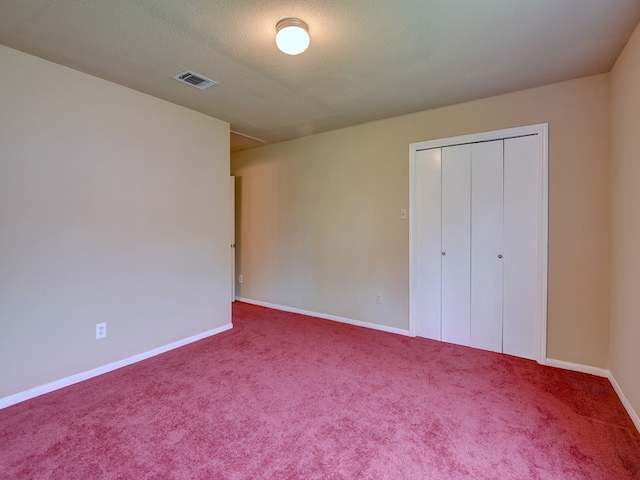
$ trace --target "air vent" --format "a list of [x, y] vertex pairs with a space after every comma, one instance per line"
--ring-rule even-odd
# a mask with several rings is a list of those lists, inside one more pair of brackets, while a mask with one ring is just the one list
[[172, 77], [177, 80], [202, 90], [218, 83], [216, 82], [196, 73], [186, 70]]

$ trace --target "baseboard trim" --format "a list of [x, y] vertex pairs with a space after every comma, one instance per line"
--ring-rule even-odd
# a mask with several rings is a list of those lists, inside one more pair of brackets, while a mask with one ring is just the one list
[[412, 336], [409, 330], [407, 330], [370, 323], [333, 315], [309, 311], [291, 307], [240, 297], [236, 297], [237, 301], [287, 312], [300, 314], [357, 326], [405, 336]]
[[639, 433], [640, 431], [640, 417], [634, 410], [630, 403], [625, 396], [615, 378], [610, 371], [608, 377], [613, 387], [632, 420]]
[[166, 352], [226, 331], [232, 328], [233, 324], [229, 323], [222, 326], [169, 344], [111, 363], [83, 372], [76, 374], [15, 394], [0, 399], [0, 410], [10, 406], [36, 397], [83, 381], [141, 361]]
[[607, 378], [610, 382], [619, 398], [633, 422], [639, 433], [640, 431], [640, 417], [635, 411], [630, 403], [625, 396], [621, 388], [613, 375], [609, 370], [600, 368], [567, 362], [548, 358], [545, 365], [553, 367], [585, 373]]
[[557, 368], [585, 373], [593, 375], [600, 377], [609, 378], [611, 373], [605, 369], [579, 364], [558, 360], [547, 358], [546, 361], [546, 365]]

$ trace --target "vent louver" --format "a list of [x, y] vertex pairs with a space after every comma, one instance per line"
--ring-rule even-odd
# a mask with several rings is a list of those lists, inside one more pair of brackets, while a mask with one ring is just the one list
[[196, 73], [186, 70], [179, 73], [173, 77], [175, 79], [186, 84], [190, 85], [202, 90], [218, 83], [216, 82]]

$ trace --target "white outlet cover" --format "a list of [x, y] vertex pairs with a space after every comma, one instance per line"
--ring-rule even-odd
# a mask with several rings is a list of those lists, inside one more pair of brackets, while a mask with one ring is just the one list
[[106, 323], [98, 323], [100, 324], [96, 324], [96, 339], [105, 338], [106, 336]]

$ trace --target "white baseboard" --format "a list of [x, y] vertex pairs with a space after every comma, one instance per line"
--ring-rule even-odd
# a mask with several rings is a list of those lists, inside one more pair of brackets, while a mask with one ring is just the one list
[[546, 361], [546, 365], [557, 368], [585, 373], [593, 375], [600, 377], [609, 378], [611, 373], [605, 369], [579, 364], [558, 360], [547, 358]]
[[640, 418], [638, 414], [634, 410], [630, 403], [625, 396], [612, 373], [610, 371], [608, 377], [613, 387], [632, 420], [636, 427], [640, 433]]
[[0, 399], [0, 409], [2, 409], [29, 399], [75, 384], [80, 382], [146, 359], [203, 339], [223, 332], [231, 329], [233, 325], [230, 323], [220, 327], [159, 347], [143, 353], [139, 354], [105, 365], [58, 380], [21, 392]]
[[409, 330], [402, 329], [360, 321], [338, 316], [327, 314], [309, 311], [281, 305], [273, 304], [266, 302], [249, 299], [241, 297], [236, 297], [237, 301], [283, 311], [305, 315], [338, 322], [366, 328], [407, 336], [412, 336]]
[[548, 366], [590, 374], [601, 377], [608, 378], [624, 407], [631, 418], [636, 428], [640, 433], [640, 418], [627, 399], [612, 373], [608, 370], [574, 363], [551, 359], [547, 359], [546, 364]]

